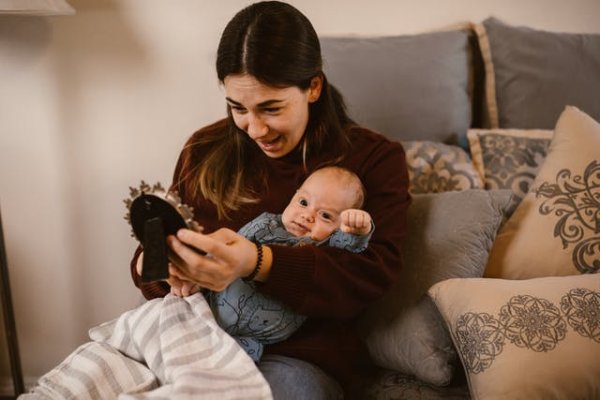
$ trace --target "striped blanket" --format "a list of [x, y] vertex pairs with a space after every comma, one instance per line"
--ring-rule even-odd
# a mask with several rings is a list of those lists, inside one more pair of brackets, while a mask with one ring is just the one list
[[42, 377], [30, 392], [20, 396], [20, 400], [49, 399], [212, 399], [272, 399], [272, 395], [268, 384], [252, 360], [236, 342], [218, 326], [203, 296], [198, 294], [184, 298], [169, 295], [163, 299], [155, 299], [125, 313], [118, 318], [91, 329], [89, 333], [92, 341], [82, 345], [55, 368]]

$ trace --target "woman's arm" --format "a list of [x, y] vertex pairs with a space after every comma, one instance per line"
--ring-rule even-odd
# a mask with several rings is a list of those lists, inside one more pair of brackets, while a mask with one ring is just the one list
[[366, 188], [367, 200], [364, 209], [370, 213], [376, 227], [367, 250], [357, 255], [334, 248], [308, 246], [295, 248], [279, 246], [271, 246], [273, 254], [273, 266], [268, 279], [258, 290], [282, 301], [298, 312], [311, 317], [347, 318], [354, 317], [395, 282], [402, 267], [400, 249], [407, 230], [406, 223], [406, 212], [410, 202], [408, 191], [408, 177], [404, 152], [398, 143], [383, 142], [365, 154], [361, 152], [346, 159], [343, 165], [357, 172]]

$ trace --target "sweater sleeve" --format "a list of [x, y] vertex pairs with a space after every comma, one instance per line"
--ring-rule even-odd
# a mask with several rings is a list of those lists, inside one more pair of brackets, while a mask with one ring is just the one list
[[360, 253], [351, 253], [337, 248], [312, 246], [296, 247], [270, 246], [273, 253], [273, 265], [268, 280], [259, 288], [262, 292], [282, 301], [298, 312], [310, 317], [329, 318], [353, 318], [395, 282], [401, 269], [401, 245], [406, 234], [406, 214], [410, 201], [405, 155], [401, 145], [394, 142], [385, 141], [367, 154], [351, 155], [343, 164], [358, 173], [366, 189], [367, 199], [364, 209], [370, 213], [376, 227], [367, 249]]
[[170, 289], [169, 285], [165, 282], [161, 281], [150, 282], [146, 283], [141, 281], [141, 276], [137, 274], [136, 267], [137, 261], [139, 257], [143, 250], [142, 250], [141, 246], [138, 246], [131, 261], [130, 266], [131, 275], [135, 285], [137, 287], [140, 289], [144, 297], [149, 300], [154, 298], [163, 297], [169, 293]]
[[359, 235], [351, 233], [344, 232], [339, 229], [335, 230], [334, 232], [327, 241], [327, 245], [333, 247], [339, 248], [345, 250], [355, 253], [359, 253], [363, 251], [368, 247], [369, 241], [373, 233], [374, 225], [371, 221], [371, 229], [369, 233], [365, 235]]

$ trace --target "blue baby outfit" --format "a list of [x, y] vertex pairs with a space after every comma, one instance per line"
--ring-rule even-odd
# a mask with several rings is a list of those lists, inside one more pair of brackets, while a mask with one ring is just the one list
[[[231, 283], [223, 292], [207, 292], [206, 297], [218, 324], [239, 343], [254, 361], [259, 361], [263, 352], [264, 345], [278, 342], [284, 340], [297, 330], [307, 317], [294, 313], [289, 307], [256, 291], [256, 282], [247, 282], [239, 279]], [[300, 246], [308, 244], [317, 245], [326, 245], [358, 253], [366, 249], [373, 230], [367, 235], [356, 235], [342, 232], [338, 229], [327, 239], [317, 242], [307, 237], [296, 237], [285, 230], [280, 215], [265, 212], [241, 228], [238, 233], [252, 241], [264, 244], [273, 244], [293, 246]]]

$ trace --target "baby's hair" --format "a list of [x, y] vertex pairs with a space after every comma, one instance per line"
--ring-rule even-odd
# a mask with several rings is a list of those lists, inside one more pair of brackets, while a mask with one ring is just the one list
[[364, 204], [366, 196], [366, 190], [361, 180], [358, 175], [348, 169], [342, 167], [336, 166], [326, 166], [313, 171], [312, 175], [313, 174], [328, 172], [330, 172], [338, 175], [340, 180], [343, 184], [354, 188], [356, 194], [354, 203], [351, 208], [361, 209]]

